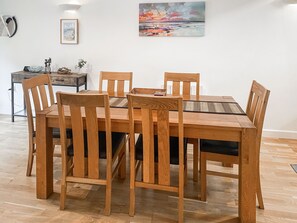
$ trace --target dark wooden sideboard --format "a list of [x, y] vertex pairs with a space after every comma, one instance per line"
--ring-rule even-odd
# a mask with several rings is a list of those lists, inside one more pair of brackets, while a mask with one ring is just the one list
[[[85, 73], [80, 74], [76, 73], [68, 74], [60, 74], [52, 72], [50, 75], [52, 81], [52, 85], [57, 86], [75, 87], [77, 92], [79, 91], [81, 86], [84, 86], [84, 89], [87, 90], [87, 74]], [[14, 122], [14, 117], [17, 116], [26, 117], [26, 113], [25, 104], [24, 102], [24, 109], [20, 111], [15, 112], [14, 103], [14, 88], [16, 83], [21, 84], [24, 79], [28, 79], [35, 76], [43, 74], [41, 73], [37, 73], [22, 71], [17, 71], [19, 72], [15, 72], [11, 73], [11, 114], [12, 122]]]

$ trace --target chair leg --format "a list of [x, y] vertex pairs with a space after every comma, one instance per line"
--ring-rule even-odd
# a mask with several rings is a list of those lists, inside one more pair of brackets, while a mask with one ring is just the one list
[[206, 154], [202, 152], [200, 154], [200, 189], [201, 197], [201, 201], [206, 201], [206, 187], [207, 183], [206, 172], [206, 167], [207, 163], [206, 158]]
[[107, 180], [106, 189], [106, 194], [105, 209], [104, 214], [108, 216], [110, 215], [111, 209], [111, 179], [109, 180]]
[[66, 166], [67, 165], [67, 167], [66, 167], [68, 172], [68, 176], [73, 176], [73, 158], [71, 157], [68, 157], [66, 158], [67, 162]]
[[198, 140], [200, 139], [196, 140], [193, 144], [193, 181], [197, 182], [198, 178], [198, 167], [199, 153]]
[[188, 165], [187, 156], [185, 156], [184, 171], [184, 186], [188, 185], [187, 184], [188, 172]]
[[[130, 194], [129, 211], [129, 216], [134, 216], [135, 214], [135, 181], [137, 172], [140, 165], [142, 166], [142, 162], [138, 161], [139, 162], [135, 162], [135, 155], [134, 151], [130, 151]], [[137, 170], [135, 169], [137, 166]]]
[[259, 203], [259, 207], [260, 209], [264, 209], [264, 204], [262, 194], [261, 185], [260, 174], [258, 174], [257, 186], [256, 190], [258, 202]]
[[129, 135], [127, 135], [125, 140], [125, 144], [124, 144], [122, 149], [118, 156], [118, 160], [121, 160], [122, 158], [122, 162], [119, 168], [118, 173], [118, 178], [121, 179], [125, 179], [126, 177], [126, 162], [127, 146], [130, 152], [129, 146], [130, 142], [129, 141]]
[[135, 215], [135, 188], [130, 188], [130, 203], [129, 212], [129, 216], [131, 216], [131, 217]]
[[65, 208], [66, 193], [67, 191], [67, 184], [65, 180], [63, 179], [62, 178], [61, 187], [60, 202], [60, 210], [64, 210]]
[[177, 222], [182, 223], [183, 221], [183, 219], [184, 215], [183, 217], [184, 207], [184, 197], [183, 193], [181, 194], [179, 194], [178, 209], [178, 215], [179, 221]]
[[111, 201], [112, 183], [112, 160], [107, 158], [107, 162], [106, 167], [107, 168], [106, 173], [106, 194], [105, 207], [104, 214], [108, 216], [110, 215], [111, 209]]
[[126, 177], [126, 146], [124, 145], [125, 148], [120, 152], [118, 156], [118, 160], [121, 160], [122, 158], [122, 162], [120, 166], [118, 171], [118, 175], [119, 179], [125, 179]]
[[[177, 222], [182, 223], [183, 221], [183, 219], [184, 215], [183, 217], [184, 207], [184, 186], [185, 182], [183, 182], [184, 178], [184, 176], [181, 176], [186, 172], [180, 168], [182, 167], [180, 165], [179, 167], [179, 179], [178, 196], [178, 217], [179, 221]], [[182, 172], [183, 171], [185, 172]]]
[[65, 206], [66, 195], [67, 191], [67, 183], [66, 178], [68, 171], [68, 167], [67, 169], [68, 164], [68, 160], [69, 158], [62, 153], [62, 169], [61, 186], [60, 203], [60, 210], [64, 210]]
[[32, 169], [33, 165], [34, 157], [34, 147], [35, 145], [33, 143], [29, 142], [29, 149], [28, 158], [27, 167], [26, 176], [31, 176]]

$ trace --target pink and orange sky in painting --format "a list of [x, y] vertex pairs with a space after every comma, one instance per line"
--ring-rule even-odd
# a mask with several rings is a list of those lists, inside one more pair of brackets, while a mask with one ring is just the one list
[[191, 21], [204, 22], [205, 18], [205, 6], [204, 2], [180, 2], [178, 3], [145, 3], [139, 5], [139, 22], [160, 22], [181, 21]]

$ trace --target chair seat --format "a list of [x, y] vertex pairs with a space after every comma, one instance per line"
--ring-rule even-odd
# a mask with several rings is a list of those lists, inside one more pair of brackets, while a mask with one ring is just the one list
[[[120, 133], [112, 132], [112, 156], [113, 158], [115, 154], [118, 149], [120, 149], [119, 145], [126, 136], [126, 134], [124, 133]], [[99, 132], [98, 136], [99, 138], [99, 158], [104, 159], [106, 159], [106, 133], [104, 132]], [[84, 134], [84, 139], [85, 157], [88, 157], [88, 151], [87, 138], [87, 134]], [[73, 144], [71, 144], [68, 146], [68, 150], [67, 152], [68, 156], [73, 156], [74, 154], [73, 148]]]
[[207, 140], [201, 139], [200, 142], [200, 151], [203, 152], [207, 152], [221, 154], [236, 156], [238, 156], [238, 142], [227, 141], [213, 140]]
[[[179, 164], [179, 160], [178, 145], [179, 145], [178, 140], [179, 142], [178, 137], [170, 137], [170, 163], [173, 164], [177, 165]], [[136, 143], [135, 148], [135, 159], [138, 160], [143, 160], [143, 136], [144, 135], [140, 134]], [[156, 136], [154, 136], [154, 147], [155, 151], [154, 154], [155, 162], [158, 162], [158, 137]], [[187, 152], [187, 140], [188, 139], [184, 138], [184, 153], [186, 156]]]

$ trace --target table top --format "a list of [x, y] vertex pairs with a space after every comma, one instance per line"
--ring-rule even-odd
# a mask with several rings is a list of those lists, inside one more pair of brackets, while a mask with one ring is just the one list
[[[245, 128], [256, 128], [246, 115], [222, 114], [211, 113], [191, 112], [184, 112], [183, 115], [185, 131], [185, 137], [201, 138], [212, 139], [223, 139], [233, 141], [240, 141], [240, 132]], [[110, 110], [112, 125], [112, 131], [119, 132], [129, 132], [129, 126], [127, 123], [129, 122], [128, 109], [126, 108], [112, 108], [111, 106]], [[57, 106], [55, 105], [47, 109], [38, 114], [45, 114], [48, 121], [48, 127], [59, 127], [58, 118], [58, 113]], [[235, 102], [233, 98], [229, 96], [202, 96], [201, 94], [200, 99], [211, 101], [228, 101]], [[170, 124], [173, 128], [177, 126], [177, 112], [171, 111], [169, 115], [170, 120]], [[104, 112], [103, 108], [98, 108], [98, 116], [99, 122], [104, 122]], [[137, 123], [138, 119], [140, 122], [141, 112], [136, 110], [135, 109], [134, 116]], [[224, 130], [226, 134], [216, 134], [214, 129]], [[205, 138], [204, 133], [209, 131], [213, 131], [214, 133], [206, 137]], [[65, 113], [66, 117], [69, 111], [65, 108]], [[203, 129], [203, 131], [197, 131], [194, 129]]]

